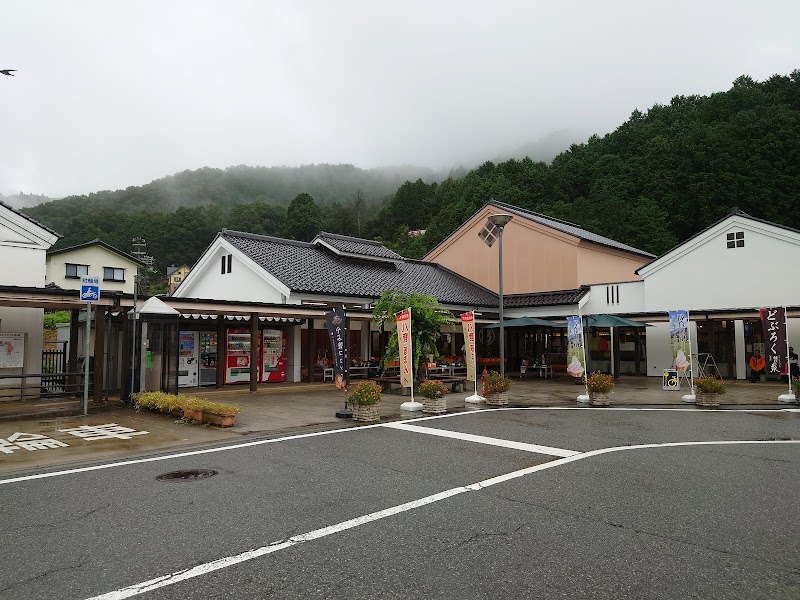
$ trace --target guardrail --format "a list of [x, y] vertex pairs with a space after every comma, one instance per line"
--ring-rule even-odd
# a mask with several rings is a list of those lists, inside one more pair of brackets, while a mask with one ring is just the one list
[[[0, 375], [0, 401], [15, 401], [38, 398], [52, 398], [78, 396], [82, 394], [84, 389], [84, 372], [64, 373], [32, 373], [5, 375]], [[89, 373], [90, 396], [92, 392], [93, 372]]]

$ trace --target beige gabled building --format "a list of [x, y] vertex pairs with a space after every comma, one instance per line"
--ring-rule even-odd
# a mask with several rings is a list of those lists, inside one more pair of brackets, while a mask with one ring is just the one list
[[46, 283], [65, 289], [80, 289], [82, 277], [99, 277], [101, 293], [119, 291], [129, 293], [134, 293], [134, 278], [138, 268], [146, 266], [142, 262], [130, 255], [96, 238], [86, 243], [47, 252], [46, 261]]
[[503, 235], [503, 294], [525, 294], [577, 289], [581, 286], [612, 281], [628, 281], [641, 279], [636, 270], [655, 258], [652, 254], [585, 230], [576, 225], [491, 199], [487, 204], [475, 213], [454, 232], [425, 256], [423, 260], [439, 264], [493, 291], [498, 292], [498, 243], [489, 248], [480, 234], [491, 214], [508, 213], [514, 217], [505, 227]]

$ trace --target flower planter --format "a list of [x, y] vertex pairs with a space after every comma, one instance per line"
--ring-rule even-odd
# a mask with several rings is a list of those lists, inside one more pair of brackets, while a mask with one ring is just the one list
[[203, 419], [203, 411], [201, 410], [183, 408], [183, 418], [187, 420], [202, 421]]
[[486, 400], [486, 405], [500, 406], [509, 404], [508, 397], [508, 392], [498, 392], [487, 395]]
[[380, 402], [370, 405], [352, 404], [351, 408], [353, 415], [353, 420], [361, 422], [376, 422], [380, 420]]
[[589, 391], [589, 405], [594, 406], [610, 406], [610, 401], [609, 394], [604, 392], [593, 392]]
[[720, 407], [719, 395], [715, 393], [696, 392], [696, 405], [704, 407]]
[[446, 413], [446, 398], [442, 397], [437, 399], [423, 398], [423, 413], [437, 414]]
[[221, 414], [209, 413], [203, 413], [204, 421], [214, 425], [217, 425], [221, 427], [230, 427], [235, 424], [236, 414], [234, 413]]

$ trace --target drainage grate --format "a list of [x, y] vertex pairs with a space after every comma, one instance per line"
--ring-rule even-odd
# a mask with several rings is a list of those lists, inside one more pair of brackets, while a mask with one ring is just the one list
[[199, 470], [193, 470], [177, 471], [165, 473], [156, 477], [157, 480], [164, 481], [194, 481], [210, 477], [219, 473], [217, 471], [208, 469], [203, 469]]

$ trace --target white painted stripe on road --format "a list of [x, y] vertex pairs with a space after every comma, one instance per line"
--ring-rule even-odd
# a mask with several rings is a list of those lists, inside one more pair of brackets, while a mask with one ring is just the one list
[[530, 452], [555, 456], [564, 457], [572, 456], [580, 453], [579, 452], [558, 448], [520, 442], [465, 433], [428, 427], [422, 427], [406, 423], [389, 423], [382, 426], [389, 428], [412, 432], [472, 442]]
[[86, 600], [121, 600], [164, 587], [273, 553], [303, 543], [331, 535], [388, 517], [419, 508], [466, 492], [477, 491], [540, 471], [564, 465], [579, 460], [618, 451], [687, 446], [754, 444], [800, 444], [800, 440], [781, 440], [767, 441], [748, 440], [744, 441], [725, 441], [683, 442], [612, 447], [577, 454], [481, 481], [470, 485], [454, 488], [416, 500], [292, 537], [287, 540], [276, 541], [266, 546], [176, 572], [90, 598]]
[[[201, 450], [183, 452], [114, 462], [10, 478], [0, 480], [0, 485], [21, 482], [119, 467], [227, 451], [273, 443], [333, 434], [359, 431], [367, 429], [383, 427], [382, 423], [351, 428], [337, 429], [316, 432], [214, 447]], [[452, 413], [413, 418], [395, 423], [411, 423], [442, 418], [461, 417], [499, 411], [592, 411], [610, 412], [615, 411], [638, 411], [667, 413], [672, 412], [709, 412], [717, 414], [766, 413], [783, 412], [797, 412], [797, 409], [727, 409], [669, 408], [606, 407], [595, 409], [577, 407], [532, 407], [479, 409], [461, 413]]]

